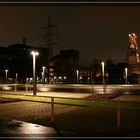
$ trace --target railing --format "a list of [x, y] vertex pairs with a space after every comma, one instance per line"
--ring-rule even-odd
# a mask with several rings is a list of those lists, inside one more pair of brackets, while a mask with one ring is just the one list
[[[43, 102], [45, 103], [49, 103], [51, 104], [51, 123], [54, 123], [55, 119], [55, 104], [64, 105], [76, 106], [87, 107], [93, 107], [94, 104], [90, 104], [84, 103], [80, 104], [76, 103], [78, 104], [69, 103], [61, 102], [62, 103], [57, 102], [56, 103], [54, 99], [60, 99], [73, 100], [77, 100], [82, 101], [80, 100], [86, 101], [90, 101], [88, 102], [93, 101], [97, 101], [97, 100], [86, 99], [82, 98], [74, 98], [60, 97], [44, 96], [36, 96], [34, 97], [39, 97], [50, 98], [50, 102], [49, 101], [47, 102]], [[115, 107], [116, 105], [115, 109], [116, 107], [116, 116], [115, 114], [116, 118], [116, 124], [117, 128], [119, 128], [121, 124], [120, 119], [121, 121], [120, 117], [121, 119], [120, 105], [121, 101], [119, 100], [114, 101], [116, 100], [109, 100], [107, 99], [103, 100], [99, 100], [98, 98], [98, 101], [107, 101], [112, 103], [116, 104]], [[24, 96], [28, 96], [33, 97], [33, 95], [29, 95], [23, 94]], [[18, 95], [16, 94], [10, 93], [8, 94], [11, 95]], [[4, 93], [2, 93], [6, 95], [7, 94], [9, 93]], [[22, 96], [21, 93], [20, 96]], [[23, 100], [22, 98], [21, 100]], [[32, 99], [31, 101], [33, 101]]]
[[[122, 101], [119, 100], [115, 100], [117, 101], [111, 101], [109, 102], [114, 102], [116, 105], [116, 114], [117, 118], [116, 116], [117, 120], [116, 118], [116, 124], [117, 128], [119, 128], [121, 124], [120, 119], [121, 121], [120, 117], [121, 119], [120, 106], [120, 102]], [[55, 110], [54, 107], [55, 101], [54, 103], [54, 98], [61, 98], [59, 97], [48, 97], [51, 98], [51, 122], [54, 123]], [[67, 98], [63, 97], [63, 99], [67, 99], [78, 100], [86, 100], [84, 99], [71, 98]], [[92, 107], [92, 105], [80, 105], [83, 106], [88, 106]], [[68, 104], [72, 106], [76, 106], [78, 105], [72, 104]], [[101, 101], [106, 101], [104, 100], [98, 100]], [[56, 103], [59, 104], [63, 104], [61, 103]]]

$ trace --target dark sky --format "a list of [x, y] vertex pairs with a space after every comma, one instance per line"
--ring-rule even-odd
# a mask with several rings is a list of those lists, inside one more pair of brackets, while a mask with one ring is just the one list
[[89, 64], [92, 59], [95, 58], [105, 59], [110, 58], [117, 62], [121, 61], [125, 61], [127, 51], [129, 46], [128, 33], [135, 32], [139, 38], [140, 32], [140, 6], [105, 6], [101, 5], [95, 6], [94, 5], [88, 6], [70, 6], [65, 6], [0, 6], [0, 45], [5, 46], [16, 43], [21, 43], [23, 37], [27, 37], [27, 44], [35, 46], [39, 46], [44, 42], [40, 38], [44, 32], [39, 28], [45, 26], [48, 22], [48, 17], [51, 16], [53, 22], [58, 28], [59, 34], [61, 37], [61, 41], [62, 47], [59, 49], [76, 49], [80, 51], [80, 64]]

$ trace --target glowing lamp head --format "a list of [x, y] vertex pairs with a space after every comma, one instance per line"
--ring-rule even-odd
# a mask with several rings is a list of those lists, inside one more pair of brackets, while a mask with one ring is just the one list
[[133, 36], [135, 36], [135, 33], [133, 33]]
[[125, 71], [128, 71], [127, 67], [126, 69], [125, 67]]
[[34, 55], [39, 55], [39, 53], [35, 51], [32, 51], [31, 54]]
[[102, 65], [104, 65], [104, 62], [101, 62]]

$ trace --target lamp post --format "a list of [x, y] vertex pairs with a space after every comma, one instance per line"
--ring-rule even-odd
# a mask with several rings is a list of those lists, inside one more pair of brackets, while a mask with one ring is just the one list
[[79, 72], [78, 70], [76, 71], [77, 75], [77, 84], [78, 84]]
[[15, 82], [18, 83], [18, 74], [16, 72], [16, 78]]
[[8, 70], [6, 68], [5, 72], [6, 76], [6, 83], [7, 85], [7, 80], [8, 74]]
[[45, 83], [45, 68], [47, 67], [44, 66], [42, 67], [43, 71], [43, 75], [42, 80], [44, 86]]
[[32, 51], [31, 53], [33, 56], [33, 95], [36, 95], [36, 69], [35, 71], [36, 65], [35, 66], [36, 63], [36, 56], [40, 54], [39, 53], [35, 51]]
[[105, 83], [104, 70], [104, 62], [101, 62], [102, 68], [102, 75], [103, 87], [103, 91], [105, 94]]
[[91, 80], [92, 88], [91, 92], [93, 95], [93, 72], [91, 72]]
[[127, 79], [128, 73], [128, 68], [125, 68], [125, 73], [126, 85], [128, 83]]
[[41, 72], [41, 78], [42, 76], [41, 81], [43, 84], [43, 72]]

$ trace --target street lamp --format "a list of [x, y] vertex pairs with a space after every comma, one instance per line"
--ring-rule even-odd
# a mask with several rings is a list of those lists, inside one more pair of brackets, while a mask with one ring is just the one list
[[36, 69], [35, 63], [36, 65], [35, 61], [36, 63], [36, 56], [40, 54], [39, 53], [35, 51], [32, 51], [31, 53], [33, 56], [33, 95], [36, 95], [36, 74], [35, 67]]
[[6, 76], [6, 83], [7, 85], [7, 80], [8, 74], [8, 70], [6, 68], [5, 72]]
[[43, 73], [42, 80], [43, 84], [45, 84], [45, 68], [47, 67], [43, 66], [42, 69], [43, 69]]
[[128, 83], [127, 80], [128, 72], [128, 68], [125, 68], [125, 73], [126, 85]]
[[56, 84], [56, 76], [54, 76], [54, 84]]
[[18, 83], [18, 74], [16, 72], [16, 78], [15, 82]]
[[101, 62], [102, 68], [102, 75], [103, 87], [103, 91], [105, 94], [105, 83], [104, 70], [104, 62]]
[[78, 84], [79, 72], [80, 71], [76, 70], [77, 76], [77, 84]]

